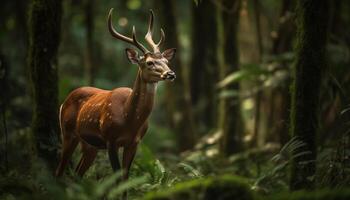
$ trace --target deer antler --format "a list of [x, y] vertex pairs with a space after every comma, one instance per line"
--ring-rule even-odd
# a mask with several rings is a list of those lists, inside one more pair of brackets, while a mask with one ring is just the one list
[[156, 45], [155, 42], [154, 42], [152, 37], [153, 35], [153, 23], [154, 15], [152, 10], [150, 10], [150, 14], [148, 30], [147, 34], [145, 35], [145, 39], [152, 48], [155, 53], [160, 52], [159, 47], [163, 42], [165, 38], [165, 34], [162, 28], [161, 31], [161, 36], [160, 40]]
[[132, 38], [125, 36], [117, 32], [114, 28], [112, 22], [112, 14], [113, 8], [111, 8], [108, 15], [108, 25], [109, 31], [114, 38], [124, 41], [135, 46], [139, 49], [145, 54], [146, 53], [150, 51], [141, 44], [142, 43], [139, 43], [136, 37], [136, 33], [135, 26], [133, 26], [132, 34]]

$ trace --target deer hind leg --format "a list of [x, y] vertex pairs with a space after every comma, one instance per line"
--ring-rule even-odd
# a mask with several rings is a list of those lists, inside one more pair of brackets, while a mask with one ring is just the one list
[[61, 159], [59, 164], [56, 170], [55, 174], [57, 177], [62, 176], [63, 172], [69, 161], [73, 153], [76, 148], [78, 143], [78, 139], [75, 137], [64, 137], [62, 143], [63, 141], [62, 148], [63, 148], [62, 150]]
[[82, 145], [82, 156], [77, 167], [76, 168], [76, 173], [80, 176], [82, 177], [85, 173], [90, 167], [95, 159], [97, 154], [97, 149], [87, 144], [83, 143], [81, 143]]

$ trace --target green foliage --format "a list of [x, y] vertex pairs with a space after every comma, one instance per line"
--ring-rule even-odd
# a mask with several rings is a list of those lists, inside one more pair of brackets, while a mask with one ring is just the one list
[[290, 162], [292, 158], [294, 159], [300, 156], [311, 153], [307, 151], [303, 151], [296, 153], [299, 149], [305, 146], [306, 144], [296, 138], [292, 138], [291, 140], [286, 143], [276, 155], [271, 158], [271, 161], [275, 164], [271, 168], [255, 180], [253, 185], [253, 189], [262, 193], [268, 194], [268, 193], [286, 190], [288, 188], [288, 184], [286, 180], [288, 180]]
[[196, 5], [197, 7], [198, 5], [201, 1], [202, 0], [194, 0], [194, 2]]
[[139, 194], [155, 190], [158, 190], [172, 187], [176, 183], [187, 180], [198, 178], [203, 176], [196, 168], [184, 162], [176, 163], [172, 160], [168, 159], [166, 164], [167, 166], [155, 157], [149, 148], [145, 145], [141, 144], [134, 164], [131, 171], [132, 176], [146, 176], [146, 182], [136, 189], [136, 193], [140, 193]]
[[[244, 182], [255, 191], [262, 194], [271, 194], [288, 190], [288, 174], [290, 163], [290, 159], [293, 154], [298, 148], [302, 148], [303, 143], [294, 138], [287, 143], [280, 150], [276, 152], [277, 147], [272, 146], [259, 149], [255, 148], [232, 156], [226, 161], [215, 154], [217, 150], [216, 144], [202, 144], [199, 149], [177, 156], [170, 157], [168, 154], [163, 155], [158, 152], [156, 157], [147, 145], [141, 144], [134, 163], [131, 170], [131, 180], [124, 184], [116, 184], [116, 180], [121, 174], [113, 174], [106, 153], [100, 152], [95, 163], [91, 168], [83, 179], [76, 177], [74, 172], [67, 173], [63, 179], [56, 180], [52, 178], [51, 173], [42, 168], [39, 161], [39, 167], [33, 167], [30, 171], [23, 172], [15, 169], [5, 176], [1, 178], [0, 190], [4, 198], [9, 198], [26, 199], [28, 195], [34, 195], [38, 199], [43, 199], [48, 198], [48, 195], [57, 196], [57, 199], [96, 199], [104, 197], [108, 199], [112, 199], [128, 189], [130, 198], [142, 198], [147, 192], [165, 191], [172, 190], [183, 182], [194, 182], [204, 180], [224, 174], [234, 174], [243, 176], [247, 178]], [[333, 154], [328, 150], [324, 150], [319, 155], [318, 166], [320, 166], [320, 171], [315, 177], [320, 183], [320, 187], [330, 185], [330, 180], [336, 180], [332, 183], [338, 183], [333, 187], [339, 187], [348, 185], [349, 181], [348, 176], [340, 176], [347, 174], [346, 163], [342, 160], [336, 160]], [[29, 135], [25, 131], [14, 138], [10, 139], [11, 152], [13, 144], [22, 144], [22, 146], [28, 146], [26, 138]], [[79, 160], [79, 156], [75, 155], [73, 161], [75, 163]], [[205, 140], [213, 140], [214, 138], [209, 137]], [[23, 153], [29, 150], [23, 149]], [[24, 153], [23, 156], [29, 156]], [[19, 154], [15, 157], [21, 157]]]
[[180, 168], [181, 167], [183, 167], [184, 170], [192, 177], [196, 178], [203, 177], [203, 176], [200, 171], [196, 169], [190, 165], [182, 162], [183, 163], [179, 163]]
[[117, 179], [121, 177], [121, 172], [113, 174], [108, 177], [98, 180], [89, 178], [85, 179], [81, 179], [74, 177], [59, 180], [55, 180], [50, 173], [45, 168], [41, 168], [42, 164], [39, 164], [36, 169], [33, 169], [33, 174], [27, 175], [18, 174], [18, 173], [14, 171], [9, 173], [6, 177], [1, 177], [0, 182], [1, 199], [8, 199], [12, 198], [21, 199], [33, 199], [74, 200], [84, 200], [99, 199], [103, 198], [108, 199], [114, 199], [119, 196], [125, 191], [140, 185], [146, 181], [145, 177], [140, 177], [132, 178], [126, 182], [117, 184]]
[[150, 150], [146, 145], [142, 144], [141, 143], [139, 151], [141, 155], [138, 155], [133, 168], [134, 171], [133, 174], [138, 175], [145, 175], [147, 178], [147, 182], [140, 187], [140, 191], [144, 191], [142, 192], [148, 191], [162, 187], [169, 187], [173, 185], [173, 184], [177, 179], [177, 177], [173, 175], [171, 171], [165, 168], [161, 162], [157, 159], [154, 156]]
[[140, 8], [142, 3], [141, 4], [141, 0], [128, 0], [127, 3], [127, 7], [131, 10], [136, 10]]
[[269, 71], [262, 69], [260, 65], [256, 65], [252, 64], [253, 65], [247, 65], [243, 66], [241, 70], [234, 72], [229, 75], [224, 79], [220, 81], [217, 85], [220, 88], [226, 87], [228, 85], [234, 82], [250, 79], [256, 78], [256, 77], [261, 75], [265, 75], [269, 74]]
[[148, 194], [144, 199], [150, 200], [163, 199], [161, 200], [170, 199], [174, 200], [179, 199], [193, 199], [197, 200], [202, 199], [215, 199], [219, 198], [225, 200], [223, 199], [228, 199], [253, 200], [253, 195], [250, 190], [248, 185], [244, 179], [237, 177], [226, 175], [227, 176], [212, 177], [194, 180], [189, 181], [177, 184], [173, 187], [169, 189], [155, 192]]
[[202, 151], [195, 151], [191, 152], [184, 156], [183, 161], [180, 161], [182, 162], [178, 164], [187, 174], [187, 175], [197, 177], [201, 177], [205, 175], [208, 175], [212, 173], [216, 173], [217, 169], [215, 164], [215, 158], [210, 157], [205, 154], [205, 151], [211, 151], [209, 150], [204, 150]]
[[350, 153], [349, 147], [350, 143], [350, 132], [348, 129], [340, 138], [336, 143], [337, 147], [335, 148], [324, 148], [319, 154], [317, 160], [318, 169], [316, 174], [316, 178], [318, 187], [328, 187], [337, 188], [346, 187], [350, 187], [350, 167], [349, 163]]
[[[293, 61], [294, 54], [292, 52], [289, 52], [278, 55], [272, 55], [266, 58], [263, 63], [247, 64], [242, 64], [241, 69], [232, 73], [228, 75], [216, 85], [219, 88], [223, 88], [232, 83], [242, 81], [256, 81], [258, 80], [263, 81], [267, 81], [271, 77], [278, 76], [278, 73], [280, 70], [285, 71], [289, 71], [289, 66]], [[286, 63], [288, 68], [281, 66]]]
[[261, 199], [272, 200], [282, 200], [280, 199], [287, 200], [346, 200], [350, 199], [350, 189], [345, 188], [343, 189], [338, 189], [334, 190], [328, 189], [312, 191], [313, 192], [307, 191], [302, 191], [290, 193], [283, 193], [266, 197]]

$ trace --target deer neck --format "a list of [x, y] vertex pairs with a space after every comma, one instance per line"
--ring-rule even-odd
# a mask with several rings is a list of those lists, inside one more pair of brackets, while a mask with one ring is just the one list
[[125, 117], [127, 121], [133, 123], [133, 127], [137, 128], [143, 125], [145, 121], [146, 121], [152, 110], [153, 109], [155, 92], [156, 92], [157, 83], [151, 83], [145, 82], [142, 78], [142, 74], [141, 70], [138, 70], [137, 76], [135, 81], [134, 84], [133, 89], [126, 103], [126, 106], [124, 112]]

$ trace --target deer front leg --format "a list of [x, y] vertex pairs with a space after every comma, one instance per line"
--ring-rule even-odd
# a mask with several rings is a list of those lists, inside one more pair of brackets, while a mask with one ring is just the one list
[[115, 172], [121, 169], [118, 155], [119, 146], [118, 148], [115, 143], [109, 142], [108, 141], [107, 146], [108, 154], [111, 165], [114, 172]]
[[125, 147], [124, 146], [123, 157], [123, 161], [122, 165], [123, 169], [123, 180], [127, 180], [128, 178], [130, 168], [133, 160], [136, 153], [137, 148], [137, 144], [132, 144], [132, 145]]
[[[135, 143], [129, 146], [125, 147], [124, 146], [123, 155], [123, 159], [122, 163], [123, 171], [123, 181], [125, 181], [128, 179], [129, 173], [130, 168], [133, 160], [136, 153], [137, 147], [137, 143]], [[122, 199], [125, 200], [127, 199], [127, 191], [125, 191], [122, 195]]]
[[123, 154], [123, 159], [122, 163], [123, 171], [123, 180], [127, 180], [128, 178], [130, 168], [135, 155], [137, 150], [137, 146], [139, 142], [140, 139], [142, 139], [146, 132], [148, 128], [148, 123], [146, 122], [139, 130], [137, 135], [141, 138], [128, 146], [124, 147]]

